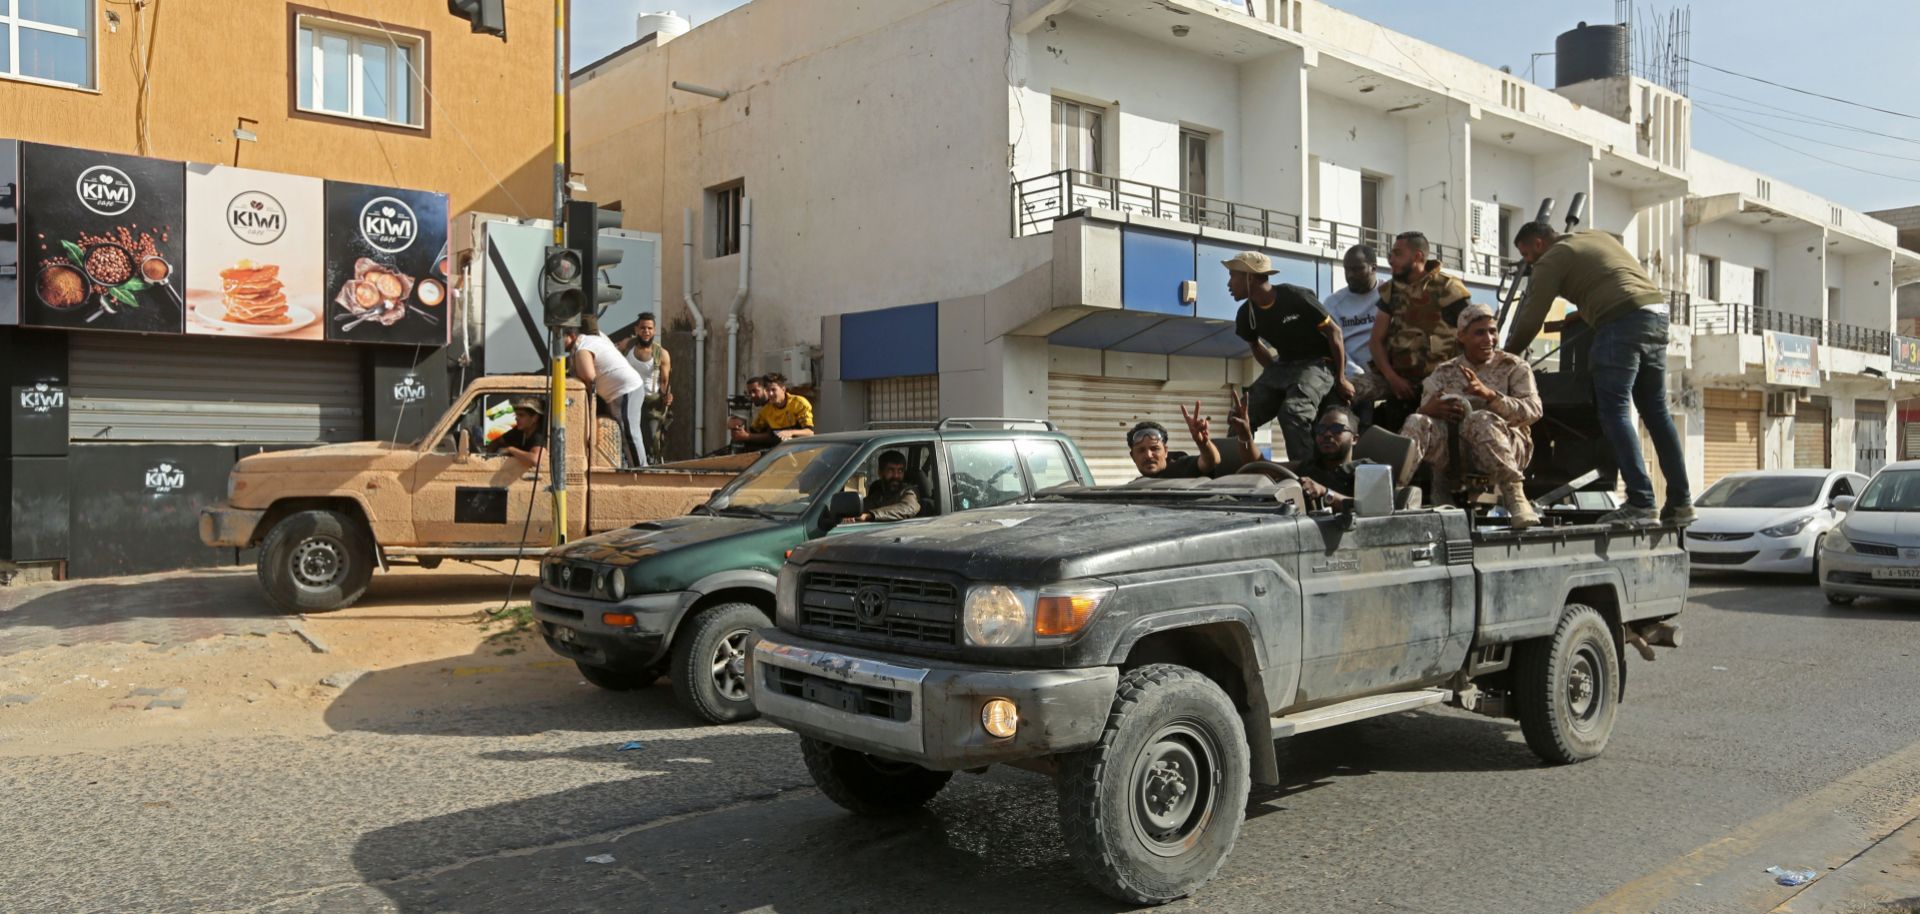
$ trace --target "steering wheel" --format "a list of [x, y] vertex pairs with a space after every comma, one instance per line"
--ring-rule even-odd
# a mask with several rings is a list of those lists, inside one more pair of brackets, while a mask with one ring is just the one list
[[1299, 481], [1298, 475], [1288, 467], [1277, 462], [1265, 460], [1254, 460], [1243, 464], [1234, 472], [1239, 473], [1259, 473], [1276, 482], [1290, 480]]

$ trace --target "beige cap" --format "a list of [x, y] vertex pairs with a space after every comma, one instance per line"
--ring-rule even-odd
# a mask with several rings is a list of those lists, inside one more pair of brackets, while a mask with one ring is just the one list
[[1477, 320], [1486, 319], [1490, 320], [1495, 318], [1494, 313], [1488, 306], [1476, 303], [1472, 303], [1465, 306], [1456, 318], [1456, 330], [1463, 333]]
[[1270, 258], [1266, 254], [1256, 251], [1244, 251], [1222, 262], [1230, 271], [1264, 275], [1271, 275], [1279, 271], [1272, 266]]
[[538, 398], [524, 397], [513, 400], [513, 407], [515, 411], [526, 410], [544, 416], [545, 412], [544, 405]]

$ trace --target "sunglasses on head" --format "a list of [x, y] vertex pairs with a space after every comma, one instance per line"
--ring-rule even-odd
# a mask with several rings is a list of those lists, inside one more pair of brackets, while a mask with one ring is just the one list
[[1136, 445], [1142, 441], [1150, 439], [1155, 440], [1164, 441], [1165, 437], [1161, 432], [1156, 429], [1147, 428], [1138, 430], [1131, 434], [1129, 438], [1129, 447]]

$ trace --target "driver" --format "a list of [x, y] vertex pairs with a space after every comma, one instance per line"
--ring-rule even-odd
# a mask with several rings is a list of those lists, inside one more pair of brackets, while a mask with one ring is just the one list
[[921, 510], [920, 494], [916, 486], [905, 481], [907, 459], [900, 451], [886, 451], [881, 454], [878, 463], [878, 478], [870, 484], [864, 500], [862, 514], [845, 519], [850, 522], [891, 522], [915, 518]]
[[1298, 476], [1305, 496], [1337, 510], [1344, 509], [1351, 496], [1354, 480], [1354, 465], [1353, 452], [1358, 424], [1353, 412], [1345, 406], [1333, 405], [1322, 411], [1315, 425], [1315, 452], [1311, 457], [1285, 464]]
[[538, 398], [527, 397], [514, 400], [514, 426], [484, 446], [488, 456], [505, 456], [537, 467], [544, 457], [546, 436], [542, 404]]

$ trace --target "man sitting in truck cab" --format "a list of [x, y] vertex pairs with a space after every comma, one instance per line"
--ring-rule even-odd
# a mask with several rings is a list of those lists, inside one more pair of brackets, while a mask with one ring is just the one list
[[1327, 507], [1341, 509], [1351, 496], [1354, 482], [1354, 464], [1353, 453], [1359, 424], [1352, 410], [1342, 405], [1332, 405], [1322, 411], [1315, 424], [1315, 453], [1309, 458], [1291, 462], [1285, 465], [1298, 476], [1304, 493], [1309, 500], [1318, 500]]
[[[1201, 404], [1196, 400], [1190, 413], [1183, 404], [1181, 412], [1197, 450], [1197, 454], [1168, 450], [1169, 436], [1165, 426], [1149, 419], [1136, 424], [1127, 435], [1130, 456], [1142, 477], [1156, 479], [1201, 478], [1219, 475], [1224, 465], [1221, 452], [1212, 439], [1210, 418], [1202, 414]], [[1247, 401], [1234, 391], [1229, 416], [1229, 429], [1240, 443], [1239, 462], [1255, 456], [1250, 425], [1247, 418]]]
[[921, 513], [922, 495], [917, 486], [906, 480], [907, 460], [904, 454], [896, 450], [882, 452], [878, 459], [878, 478], [869, 484], [863, 503], [862, 513], [856, 516], [845, 518], [845, 522], [890, 522], [915, 518]]
[[1536, 526], [1540, 520], [1524, 492], [1523, 471], [1533, 455], [1530, 428], [1544, 413], [1530, 365], [1524, 359], [1498, 349], [1495, 315], [1484, 305], [1470, 304], [1460, 313], [1457, 324], [1462, 354], [1439, 365], [1423, 383], [1424, 399], [1417, 414], [1408, 418], [1401, 433], [1414, 441], [1414, 455], [1431, 466], [1435, 477], [1432, 494], [1439, 504], [1451, 493], [1445, 477], [1453, 466], [1448, 443], [1450, 424], [1458, 423], [1460, 444], [1471, 467], [1491, 477], [1514, 529]]
[[505, 456], [533, 466], [540, 466], [546, 452], [547, 431], [544, 425], [544, 410], [539, 399], [532, 397], [522, 397], [513, 402], [514, 426], [484, 446], [488, 456]]

